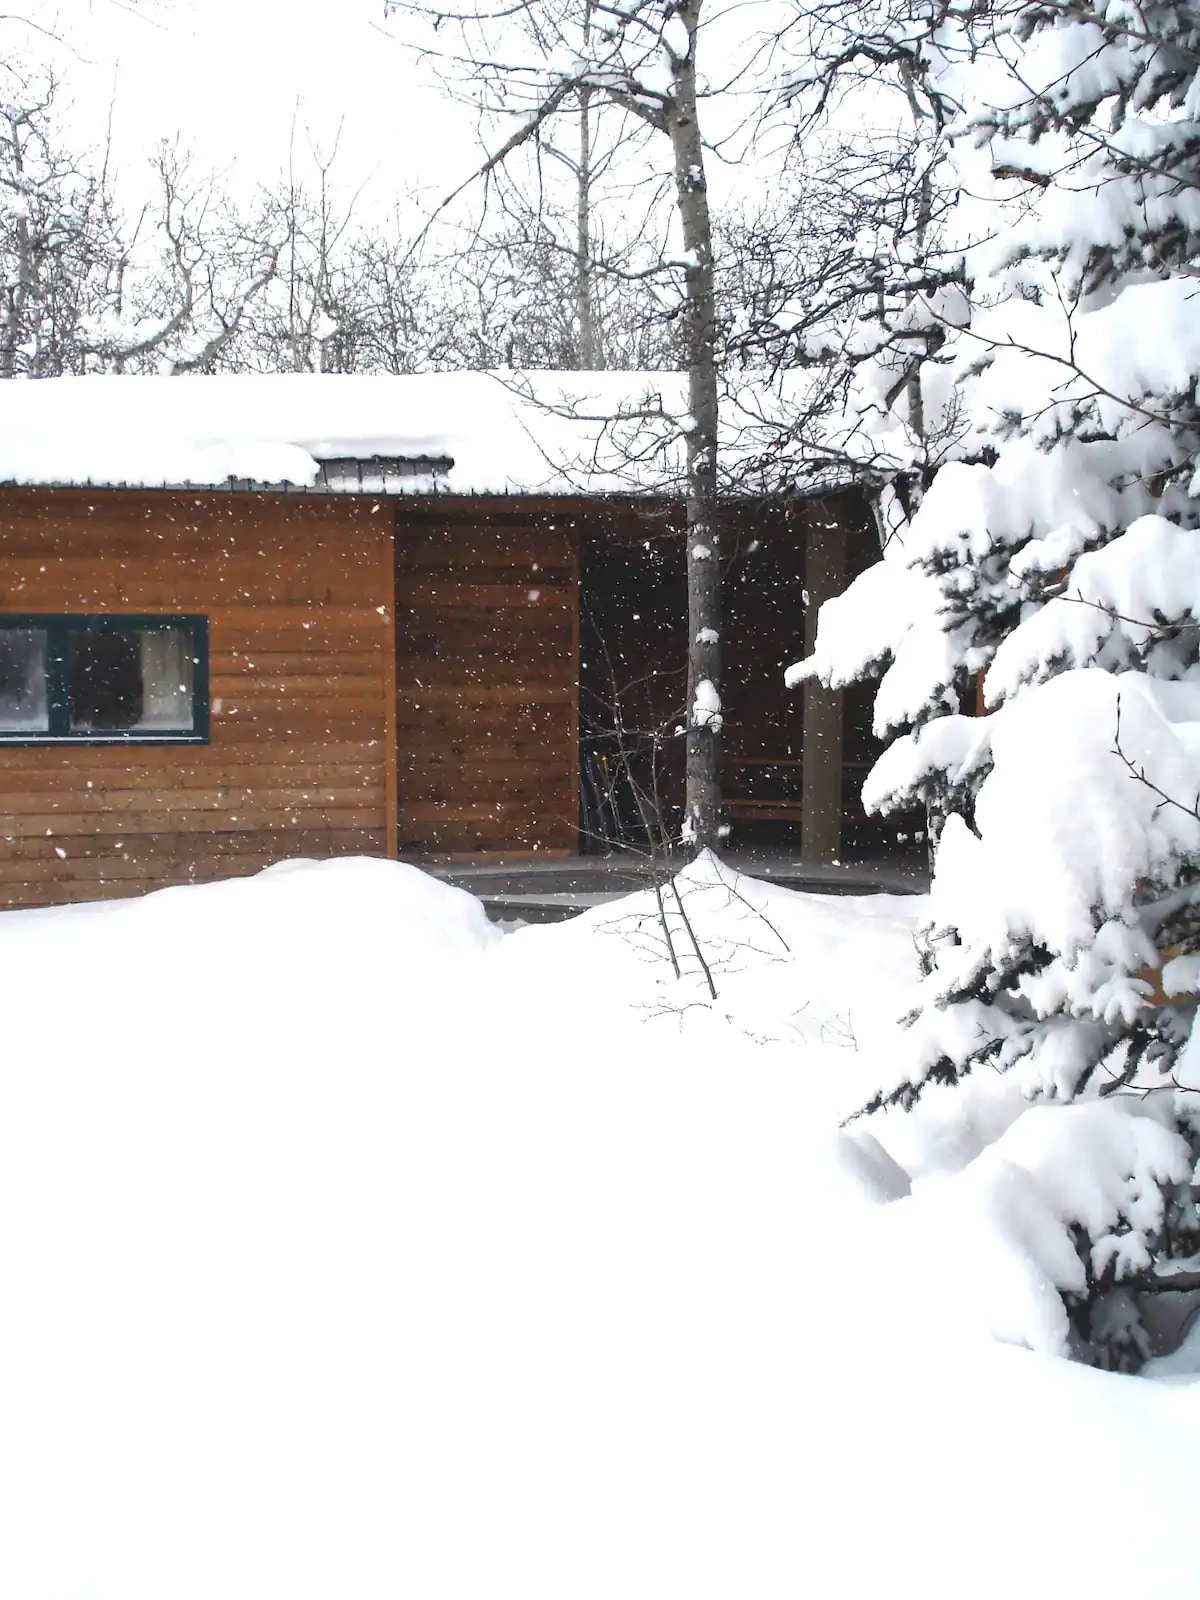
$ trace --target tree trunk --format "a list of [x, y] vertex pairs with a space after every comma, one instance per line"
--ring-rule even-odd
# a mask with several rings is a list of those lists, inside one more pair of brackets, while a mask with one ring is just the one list
[[684, 333], [690, 419], [686, 440], [686, 504], [688, 599], [688, 687], [685, 838], [698, 850], [717, 850], [722, 835], [719, 760], [721, 720], [721, 658], [720, 533], [717, 511], [718, 391], [716, 363], [716, 326], [712, 234], [697, 105], [695, 55], [701, 0], [682, 0], [676, 13], [687, 29], [687, 58], [673, 60], [674, 83], [666, 118], [673, 150], [676, 191], [685, 253]]
[[[592, 181], [591, 120], [594, 89], [585, 81], [579, 88], [580, 134], [578, 163], [576, 171], [577, 191], [575, 294], [579, 342], [579, 365], [585, 371], [599, 370], [603, 364], [600, 355], [595, 318], [591, 232], [591, 185]], [[585, 56], [591, 44], [593, 0], [585, 0], [583, 24], [583, 40]]]
[[[922, 456], [919, 476], [915, 478], [908, 510], [910, 517], [921, 503], [928, 475], [928, 445], [922, 383], [924, 358], [913, 361], [906, 388], [910, 429], [921, 447]], [[924, 263], [933, 213], [933, 183], [931, 170], [926, 164], [919, 182], [915, 234], [918, 262]], [[902, 67], [902, 77], [915, 133], [919, 133], [929, 116], [919, 101], [911, 66]], [[942, 341], [932, 330], [925, 354], [927, 358]]]
[[580, 142], [577, 178], [576, 280], [575, 284], [576, 310], [579, 334], [579, 361], [581, 369], [587, 371], [599, 370], [603, 364], [600, 358], [597, 336], [592, 280], [591, 222], [591, 108], [593, 91], [590, 85], [583, 84], [579, 92], [580, 120]]
[[[806, 864], [831, 864], [839, 859], [841, 842], [843, 749], [842, 694], [810, 680], [804, 685], [802, 764], [801, 855]], [[846, 554], [846, 532], [837, 517], [824, 514], [817, 508], [806, 522], [804, 580], [805, 591], [804, 642], [806, 655], [811, 655], [816, 641], [817, 624], [821, 607], [845, 588]]]

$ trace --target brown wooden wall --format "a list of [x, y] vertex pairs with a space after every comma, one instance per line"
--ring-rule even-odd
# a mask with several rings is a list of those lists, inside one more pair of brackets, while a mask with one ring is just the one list
[[0, 906], [17, 906], [126, 895], [154, 887], [250, 872], [283, 858], [358, 852], [394, 854], [394, 681], [391, 506], [370, 501], [233, 495], [0, 490], [0, 612], [199, 613], [209, 618], [211, 742], [202, 746], [104, 745], [0, 746]]
[[567, 509], [477, 500], [399, 508], [396, 545], [399, 848], [402, 855], [571, 854], [578, 848], [578, 538]]

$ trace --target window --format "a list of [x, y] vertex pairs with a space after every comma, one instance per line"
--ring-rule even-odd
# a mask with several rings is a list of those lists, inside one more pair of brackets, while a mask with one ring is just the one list
[[83, 741], [204, 742], [208, 739], [207, 620], [196, 616], [0, 616], [0, 743]]

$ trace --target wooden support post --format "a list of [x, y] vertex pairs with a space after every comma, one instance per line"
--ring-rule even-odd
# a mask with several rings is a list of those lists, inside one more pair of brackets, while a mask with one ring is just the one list
[[582, 535], [577, 525], [572, 520], [564, 531], [570, 564], [568, 581], [572, 597], [571, 609], [570, 677], [575, 690], [570, 705], [570, 766], [568, 778], [569, 786], [566, 798], [566, 815], [575, 830], [575, 851], [582, 854], [585, 843], [581, 829], [581, 748], [580, 699], [582, 582], [581, 577]]
[[[810, 680], [804, 686], [801, 847], [805, 863], [830, 863], [838, 859], [841, 843], [843, 755], [842, 698], [840, 692], [830, 691]], [[804, 633], [805, 655], [814, 648], [820, 604], [841, 592], [845, 585], [846, 559], [846, 532], [836, 519], [819, 504], [813, 507], [807, 522], [805, 546], [805, 586], [807, 593]]]
[[387, 657], [385, 672], [384, 730], [386, 838], [386, 855], [388, 859], [398, 859], [399, 821], [398, 650], [397, 641], [396, 542], [398, 535], [398, 513], [393, 511], [384, 554], [383, 591], [385, 602], [385, 633]]

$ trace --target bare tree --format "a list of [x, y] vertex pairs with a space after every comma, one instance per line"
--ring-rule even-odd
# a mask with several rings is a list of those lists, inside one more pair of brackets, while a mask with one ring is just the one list
[[80, 369], [79, 323], [120, 256], [115, 215], [106, 168], [95, 170], [72, 153], [59, 137], [55, 114], [58, 86], [54, 74], [10, 62], [4, 70], [5, 90], [0, 116], [0, 378], [49, 375]]
[[[795, 136], [769, 197], [753, 208], [741, 207], [718, 219], [719, 294], [726, 339], [721, 361], [733, 387], [743, 371], [769, 384], [803, 369], [803, 382], [779, 383], [771, 412], [746, 418], [745, 439], [760, 443], [741, 452], [744, 470], [756, 480], [782, 489], [816, 479], [852, 479], [911, 508], [959, 435], [953, 414], [927, 417], [922, 378], [943, 358], [948, 319], [963, 302], [962, 251], [948, 248], [944, 226], [955, 196], [939, 132], [942, 107], [897, 46], [888, 62], [874, 61], [869, 85], [844, 65], [834, 66], [817, 99], [796, 112]], [[866, 366], [880, 407], [903, 416], [908, 456], [902, 461], [881, 448], [873, 418], [849, 397]], [[857, 126], [844, 110], [832, 128], [824, 118], [843, 71], [850, 106], [856, 89], [867, 90], [869, 104], [888, 106], [882, 128]], [[818, 50], [822, 15], [810, 14], [809, 48]]]
[[317, 147], [309, 136], [306, 147], [313, 177], [307, 184], [297, 176], [296, 133], [294, 127], [287, 172], [279, 192], [268, 202], [278, 221], [282, 242], [275, 291], [262, 299], [254, 326], [255, 364], [270, 370], [306, 372], [341, 372], [358, 370], [355, 348], [357, 329], [363, 317], [362, 284], [354, 265], [355, 213], [362, 186], [345, 201], [339, 195], [335, 177], [341, 128], [327, 151]]
[[247, 311], [274, 276], [280, 247], [266, 206], [242, 210], [220, 195], [214, 178], [198, 175], [176, 145], [162, 145], [153, 159], [155, 193], [133, 216], [124, 212], [117, 199], [108, 140], [96, 155], [72, 151], [57, 124], [57, 85], [52, 73], [6, 65], [7, 91], [0, 114], [0, 378], [51, 376], [92, 371], [209, 370], [241, 328]]
[[[436, 3], [413, 2], [390, 7], [430, 19], [443, 31], [457, 27], [457, 48], [432, 45], [427, 53], [444, 69], [468, 75], [482, 110], [520, 119], [451, 200], [475, 183], [490, 185], [520, 157], [543, 150], [561, 119], [582, 103], [589, 114], [600, 102], [621, 111], [662, 142], [669, 155], [676, 232], [683, 245], [674, 262], [657, 264], [680, 279], [681, 352], [688, 379], [688, 412], [684, 422], [688, 584], [688, 696], [685, 836], [699, 848], [717, 849], [721, 835], [719, 767], [720, 702], [720, 533], [717, 498], [718, 424], [717, 338], [712, 229], [700, 119], [696, 48], [700, 44], [702, 0], [640, 0], [620, 5], [604, 0], [582, 0], [522, 8], [538, 47], [531, 60], [527, 50], [507, 51], [512, 35], [505, 25], [506, 11], [453, 13]], [[576, 175], [582, 185], [590, 153], [581, 143]], [[576, 263], [585, 243], [594, 259], [590, 235], [576, 231]]]
[[212, 370], [225, 346], [237, 337], [249, 308], [275, 276], [281, 246], [266, 209], [244, 215], [231, 201], [218, 197], [213, 177], [195, 175], [190, 159], [175, 144], [163, 143], [152, 161], [158, 190], [152, 208], [142, 213], [130, 238], [122, 239], [109, 301], [85, 330], [87, 350], [97, 365], [117, 371], [165, 371], [176, 374]]

